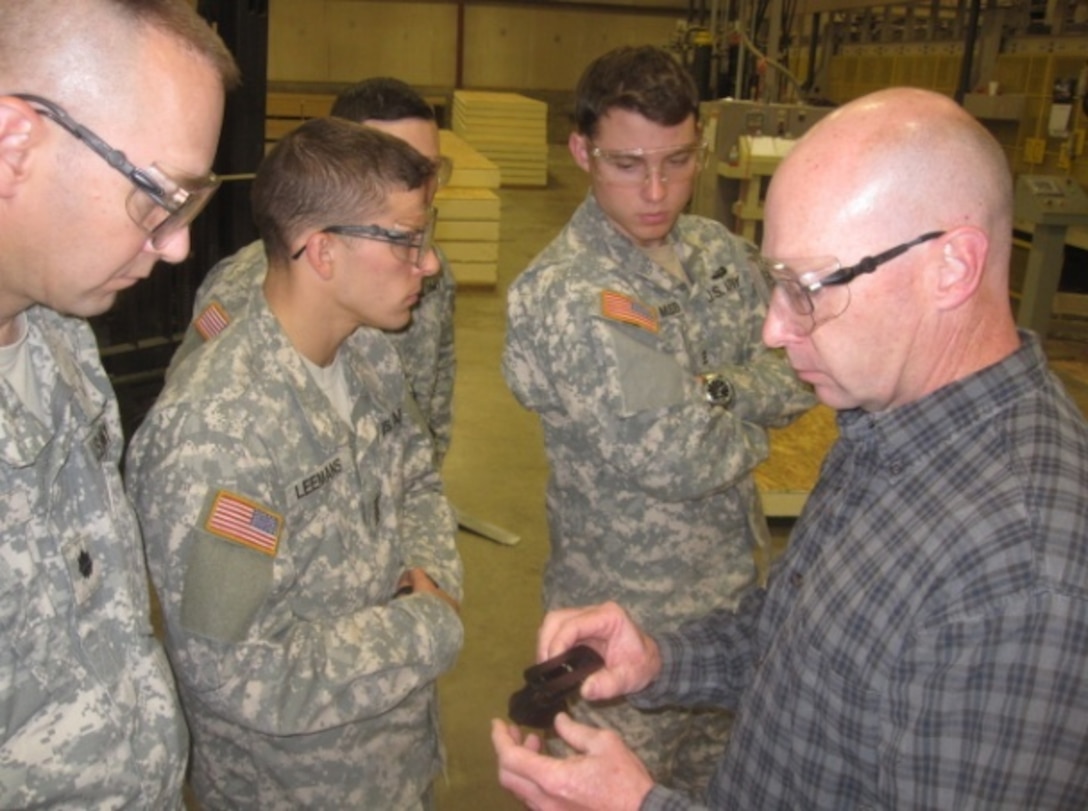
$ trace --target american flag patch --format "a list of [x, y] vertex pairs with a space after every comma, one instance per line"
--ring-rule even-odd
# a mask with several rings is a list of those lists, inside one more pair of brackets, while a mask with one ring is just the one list
[[223, 307], [217, 302], [213, 301], [194, 319], [193, 326], [206, 342], [216, 336], [229, 325], [231, 320], [229, 315]]
[[238, 495], [221, 490], [216, 493], [211, 509], [205, 522], [205, 528], [208, 532], [249, 547], [272, 557], [276, 554], [282, 523], [282, 517]]
[[632, 324], [654, 333], [659, 332], [659, 318], [657, 310], [626, 295], [613, 291], [601, 291], [602, 315], [610, 319]]

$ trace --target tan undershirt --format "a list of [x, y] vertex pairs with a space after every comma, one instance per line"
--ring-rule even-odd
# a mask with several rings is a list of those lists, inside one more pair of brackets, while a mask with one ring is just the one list
[[38, 382], [31, 365], [28, 338], [29, 329], [25, 311], [16, 316], [14, 320], [16, 339], [13, 343], [0, 347], [0, 374], [14, 389], [22, 402], [43, 424], [48, 425], [49, 421], [39, 390]]
[[651, 247], [645, 247], [641, 249], [649, 259], [663, 268], [669, 273], [682, 281], [688, 281], [686, 274], [672, 245], [667, 243], [663, 245]]

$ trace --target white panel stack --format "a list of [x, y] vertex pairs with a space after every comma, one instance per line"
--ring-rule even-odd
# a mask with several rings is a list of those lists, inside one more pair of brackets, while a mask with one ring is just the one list
[[500, 167], [503, 186], [545, 186], [547, 182], [547, 103], [513, 93], [455, 90], [454, 95], [452, 126], [454, 132]]
[[495, 285], [497, 281], [500, 222], [500, 202], [495, 190], [500, 186], [500, 168], [478, 152], [456, 134], [448, 130], [440, 130], [441, 153], [453, 160], [453, 172], [448, 184], [436, 194], [435, 203], [438, 213], [436, 241], [450, 263], [458, 285]]

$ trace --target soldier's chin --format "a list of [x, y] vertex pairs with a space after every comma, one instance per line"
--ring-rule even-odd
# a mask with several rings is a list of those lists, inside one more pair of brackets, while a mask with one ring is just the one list
[[403, 313], [392, 315], [382, 320], [378, 323], [368, 325], [382, 330], [388, 332], [401, 332], [407, 329], [412, 323], [412, 314], [409, 309]]
[[112, 308], [118, 297], [118, 291], [110, 291], [108, 292], [97, 292], [92, 295], [88, 295], [70, 302], [66, 302], [53, 308], [65, 315], [88, 318], [103, 314]]

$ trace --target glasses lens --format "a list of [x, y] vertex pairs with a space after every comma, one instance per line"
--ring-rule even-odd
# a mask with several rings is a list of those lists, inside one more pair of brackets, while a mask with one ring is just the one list
[[171, 237], [179, 231], [188, 228], [206, 206], [220, 185], [217, 181], [214, 185], [208, 186], [190, 193], [185, 203], [181, 208], [167, 216], [151, 233], [151, 241], [154, 247], [161, 248]]
[[157, 165], [153, 165], [133, 179], [136, 187], [130, 194], [127, 203], [127, 210], [133, 221], [150, 233], [153, 246], [159, 249], [174, 234], [190, 225], [207, 204], [220, 185], [219, 179], [211, 174], [202, 178], [186, 178], [179, 182]]
[[705, 160], [705, 145], [697, 145], [667, 155], [662, 162], [660, 171], [671, 179], [680, 180], [690, 179], [702, 166]]
[[806, 335], [818, 326], [839, 316], [848, 308], [851, 297], [849, 285], [841, 284], [822, 285], [820, 281], [835, 272], [840, 266], [838, 261], [830, 256], [812, 259], [788, 260], [773, 260], [764, 258], [760, 265], [764, 273], [773, 283], [772, 306], [785, 306], [794, 318], [794, 327], [799, 334]]
[[839, 317], [849, 306], [851, 299], [850, 285], [835, 285], [823, 288], [819, 296], [815, 299], [816, 307], [813, 317], [815, 326]]
[[433, 207], [428, 212], [428, 220], [421, 230], [401, 230], [387, 231], [383, 241], [387, 241], [390, 245], [395, 257], [401, 261], [409, 263], [418, 268], [422, 266], [433, 247], [433, 238], [437, 213]]
[[[602, 150], [595, 147], [591, 152], [598, 175], [604, 181], [610, 184], [625, 186], [640, 186], [650, 181], [654, 171], [662, 183], [680, 183], [690, 181], [705, 163], [707, 148], [705, 142], [676, 149], [651, 150], [632, 152]], [[663, 157], [652, 161], [649, 156], [661, 153]]]
[[772, 297], [785, 302], [792, 313], [803, 316], [811, 316], [814, 310], [813, 301], [809, 293], [799, 281], [796, 273], [786, 262], [764, 259], [759, 265], [772, 291]]
[[418, 246], [413, 262], [417, 268], [421, 268], [423, 264], [433, 248], [433, 240], [437, 216], [437, 209], [431, 208], [428, 213], [428, 219], [426, 224], [420, 233]]

